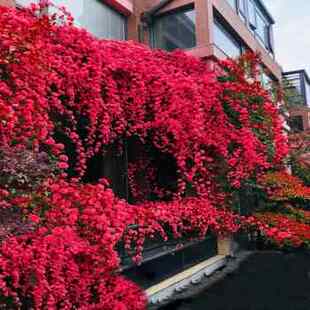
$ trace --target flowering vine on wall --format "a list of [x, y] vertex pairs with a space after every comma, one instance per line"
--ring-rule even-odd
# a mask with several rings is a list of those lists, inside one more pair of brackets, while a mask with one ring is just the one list
[[[281, 166], [287, 151], [286, 140], [277, 108], [259, 82], [248, 79], [246, 63], [252, 63], [253, 71], [259, 60], [254, 56], [246, 55], [240, 62], [228, 61], [219, 64], [221, 73], [211, 72], [207, 63], [179, 52], [169, 53], [148, 48], [137, 43], [97, 40], [85, 31], [72, 26], [69, 18], [63, 18], [63, 24], [55, 23], [55, 17], [38, 16], [36, 6], [30, 10], [0, 9], [0, 133], [1, 157], [15, 156], [18, 167], [6, 167], [1, 178], [8, 180], [1, 183], [1, 207], [9, 209], [17, 209], [24, 224], [2, 237], [0, 264], [0, 289], [7, 298], [1, 302], [17, 308], [22, 304], [38, 309], [145, 309], [145, 299], [139, 288], [118, 275], [120, 260], [115, 249], [118, 242], [123, 239], [127, 249], [140, 262], [144, 240], [160, 233], [164, 241], [167, 236], [164, 228], [168, 225], [176, 238], [193, 231], [203, 237], [210, 230], [218, 234], [231, 234], [238, 230], [237, 218], [229, 209], [232, 191], [240, 187], [245, 180], [254, 179], [272, 166]], [[143, 147], [152, 149], [160, 157], [170, 157], [175, 167], [174, 178], [168, 188], [159, 179], [158, 158], [145, 157], [143, 152], [132, 157], [128, 167], [130, 191], [137, 204], [131, 205], [115, 196], [104, 179], [92, 184], [85, 184], [85, 176], [89, 171], [89, 162], [96, 156], [105, 154], [111, 145], [116, 145], [121, 154], [133, 138]], [[29, 154], [25, 162], [18, 160], [18, 154]], [[130, 224], [139, 224], [139, 230], [128, 229]], [[139, 181], [142, 171], [145, 179]], [[34, 166], [38, 173], [33, 173]]]

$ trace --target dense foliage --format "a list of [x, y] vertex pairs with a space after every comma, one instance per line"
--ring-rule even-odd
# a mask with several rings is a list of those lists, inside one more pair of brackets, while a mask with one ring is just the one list
[[298, 177], [291, 175], [284, 171], [272, 172], [267, 173], [259, 179], [259, 184], [260, 192], [263, 193], [262, 198], [265, 202], [264, 206], [254, 215], [243, 220], [243, 227], [248, 231], [257, 233], [265, 244], [280, 248], [297, 248], [310, 246], [310, 213], [309, 209], [310, 203], [310, 188], [306, 186]]
[[244, 226], [250, 231], [254, 231], [258, 232], [266, 243], [272, 246], [275, 246], [279, 248], [289, 248], [310, 247], [310, 216], [309, 211], [293, 210], [293, 211], [281, 213], [279, 212], [265, 212], [256, 214], [252, 217], [247, 218], [244, 222]]
[[[0, 7], [0, 126], [1, 204], [3, 208], [17, 210], [22, 225], [11, 230], [1, 243], [0, 274], [2, 294], [7, 297], [2, 303], [16, 309], [21, 304], [38, 309], [143, 309], [145, 305], [144, 297], [136, 286], [118, 275], [120, 260], [115, 249], [119, 241], [123, 240], [128, 251], [140, 262], [144, 240], [159, 234], [163, 239], [167, 238], [165, 229], [168, 225], [176, 238], [192, 232], [202, 237], [210, 230], [218, 234], [232, 234], [238, 229], [237, 218], [230, 211], [231, 193], [249, 179], [254, 180], [270, 167], [280, 166], [287, 152], [286, 138], [282, 132], [282, 121], [278, 114], [278, 107], [254, 78], [258, 58], [246, 55], [238, 63], [230, 60], [219, 64], [220, 72], [211, 72], [207, 63], [179, 52], [169, 53], [154, 51], [136, 43], [98, 40], [83, 30], [73, 27], [64, 15], [62, 23], [46, 16], [40, 16], [36, 7], [31, 10], [17, 10]], [[101, 156], [103, 161], [112, 145], [120, 155], [129, 152], [128, 164], [129, 190], [135, 206], [116, 197], [103, 179], [104, 173], [88, 184], [92, 160]], [[174, 168], [170, 175], [162, 175], [162, 163]], [[13, 164], [6, 164], [8, 156], [13, 158]]]
[[294, 134], [290, 134], [289, 136], [290, 154], [289, 152], [290, 158], [290, 162], [292, 169], [293, 174], [297, 176], [304, 182], [306, 186], [310, 186], [310, 129], [301, 133]]
[[310, 187], [305, 186], [301, 180], [297, 177], [289, 174], [283, 171], [278, 172], [273, 172], [265, 174], [264, 176], [259, 179], [260, 183], [263, 187], [266, 192], [267, 192], [268, 196], [271, 201], [286, 202], [296, 202], [301, 201], [310, 203]]

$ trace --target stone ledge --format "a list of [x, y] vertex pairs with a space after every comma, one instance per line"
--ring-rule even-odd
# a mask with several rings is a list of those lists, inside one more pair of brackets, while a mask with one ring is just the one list
[[205, 278], [209, 276], [217, 270], [225, 266], [227, 261], [226, 257], [223, 255], [217, 255], [178, 274], [146, 290], [146, 294], [148, 298], [150, 305], [154, 305], [162, 303], [166, 301], [172, 297], [175, 293], [179, 293], [187, 289], [190, 285], [194, 285], [199, 283]]
[[236, 273], [241, 263], [246, 260], [252, 255], [256, 253], [252, 251], [238, 251], [235, 256], [230, 258], [226, 258], [226, 264], [213, 272], [213, 273], [206, 277], [203, 277], [199, 283], [195, 283], [190, 282], [183, 291], [176, 291], [168, 298], [156, 304], [149, 303], [148, 310], [169, 309], [169, 304], [178, 301], [187, 299], [197, 295], [206, 290], [218, 282], [224, 279], [225, 277]]

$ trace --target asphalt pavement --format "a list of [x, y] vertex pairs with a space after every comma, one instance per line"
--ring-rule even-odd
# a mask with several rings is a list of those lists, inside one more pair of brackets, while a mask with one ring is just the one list
[[162, 310], [268, 310], [310, 310], [310, 251], [299, 251], [297, 252], [259, 252], [251, 256], [241, 264], [238, 269], [228, 274], [225, 278], [203, 292], [188, 299], [179, 300], [162, 308]]

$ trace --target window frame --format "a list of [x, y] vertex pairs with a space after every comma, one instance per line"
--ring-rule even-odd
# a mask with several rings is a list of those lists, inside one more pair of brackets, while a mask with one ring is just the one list
[[[253, 35], [258, 42], [270, 53], [274, 56], [273, 31], [273, 26], [272, 28], [273, 23], [272, 18], [264, 11], [266, 10], [260, 2], [256, 0], [235, 0], [235, 10], [237, 14], [242, 21], [247, 27]], [[259, 34], [258, 29], [258, 18], [263, 21], [264, 25], [264, 33], [263, 37]], [[231, 7], [231, 1], [227, 0]]]

